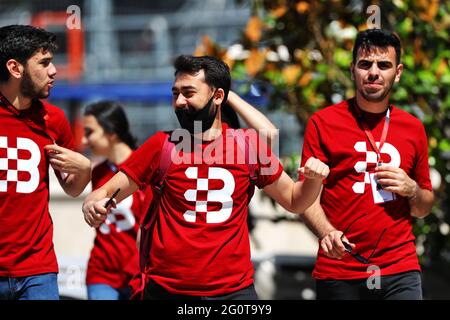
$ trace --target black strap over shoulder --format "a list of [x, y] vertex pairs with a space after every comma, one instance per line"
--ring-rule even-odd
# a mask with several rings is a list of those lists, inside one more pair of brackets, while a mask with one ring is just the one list
[[[144, 217], [141, 225], [140, 254], [140, 268], [142, 273], [145, 273], [145, 270], [148, 263], [152, 237], [152, 231], [156, 220], [162, 194], [164, 187], [167, 174], [172, 163], [172, 154], [176, 144], [170, 140], [170, 132], [167, 132], [167, 136], [164, 142], [161, 153], [159, 168], [155, 178], [152, 184], [153, 198], [149, 208]], [[247, 138], [242, 130], [234, 130], [233, 134], [241, 153], [245, 154], [245, 161], [248, 167], [249, 177], [250, 182], [247, 193], [248, 193], [248, 201], [249, 203], [253, 195], [258, 176], [256, 161], [251, 157], [256, 155], [253, 145]]]

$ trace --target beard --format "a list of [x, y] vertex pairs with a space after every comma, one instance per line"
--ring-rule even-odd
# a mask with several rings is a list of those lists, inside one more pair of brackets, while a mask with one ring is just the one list
[[367, 91], [362, 87], [357, 88], [357, 90], [365, 100], [371, 102], [375, 103], [382, 102], [390, 93], [394, 84], [394, 79], [389, 83], [388, 87], [373, 92], [369, 92]]
[[[182, 128], [188, 130], [192, 134], [197, 133], [204, 132], [211, 128], [216, 116], [218, 109], [217, 107], [213, 106], [212, 102], [214, 97], [214, 94], [203, 108], [197, 111], [188, 110], [182, 109], [176, 109], [175, 113]], [[200, 132], [195, 132], [195, 122], [200, 122]]]
[[44, 91], [44, 88], [38, 88], [36, 84], [32, 79], [28, 71], [25, 68], [22, 81], [20, 85], [20, 91], [23, 96], [28, 98], [35, 99], [35, 98], [40, 99], [44, 99], [48, 97], [49, 93]]

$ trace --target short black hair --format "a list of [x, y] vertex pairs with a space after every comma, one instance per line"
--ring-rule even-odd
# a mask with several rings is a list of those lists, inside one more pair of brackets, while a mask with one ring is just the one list
[[8, 25], [0, 28], [0, 82], [5, 82], [9, 80], [10, 75], [6, 66], [7, 60], [14, 59], [25, 65], [30, 58], [37, 52], [40, 50], [52, 52], [52, 53], [57, 50], [56, 35], [43, 29], [27, 25]]
[[369, 51], [376, 47], [385, 48], [390, 46], [394, 47], [396, 54], [396, 65], [400, 64], [401, 48], [401, 43], [399, 37], [394, 33], [390, 31], [382, 29], [367, 29], [367, 30], [359, 32], [356, 38], [355, 43], [353, 49], [353, 63], [355, 63], [359, 49], [365, 50]]
[[224, 99], [221, 105], [224, 105], [227, 99], [231, 84], [231, 77], [228, 65], [219, 59], [211, 56], [199, 56], [197, 57], [189, 55], [181, 55], [176, 58], [174, 63], [175, 71], [175, 76], [180, 73], [194, 74], [203, 69], [205, 74], [205, 81], [208, 85], [217, 89], [221, 87], [224, 91]]
[[97, 121], [106, 133], [113, 134], [117, 134], [118, 138], [132, 149], [135, 150], [137, 147], [136, 142], [136, 138], [132, 135], [127, 117], [122, 106], [118, 102], [112, 101], [103, 100], [95, 103], [89, 104], [84, 111], [84, 115], [87, 116], [91, 115], [95, 117]]

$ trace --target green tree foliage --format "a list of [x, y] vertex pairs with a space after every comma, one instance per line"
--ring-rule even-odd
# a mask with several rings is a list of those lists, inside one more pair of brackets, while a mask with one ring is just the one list
[[418, 237], [418, 252], [422, 259], [437, 258], [450, 253], [450, 239], [447, 235], [450, 216], [448, 203], [450, 156], [450, 111], [450, 45], [449, 41], [450, 23], [450, 2], [433, 0], [354, 1], [330, 1], [252, 0], [253, 14], [239, 42], [227, 49], [218, 48], [206, 38], [197, 53], [215, 54], [225, 60], [232, 68], [233, 77], [248, 84], [256, 82], [264, 89], [269, 98], [269, 107], [293, 113], [301, 124], [305, 124], [313, 112], [344, 99], [354, 96], [354, 87], [350, 77], [349, 67], [352, 59], [352, 48], [357, 32], [378, 23], [383, 28], [395, 31], [401, 38], [403, 47], [402, 62], [405, 66], [401, 81], [395, 88], [392, 98], [393, 103], [418, 117], [424, 123], [429, 139], [430, 166], [440, 174], [442, 182], [436, 192], [437, 199], [432, 215], [423, 220], [416, 220], [414, 231]]

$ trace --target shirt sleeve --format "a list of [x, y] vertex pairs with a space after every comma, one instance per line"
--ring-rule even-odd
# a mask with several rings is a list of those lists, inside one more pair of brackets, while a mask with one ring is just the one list
[[159, 132], [151, 137], [141, 146], [120, 166], [120, 170], [126, 174], [142, 189], [147, 185], [149, 185], [155, 173], [158, 169], [161, 152], [166, 134], [162, 132]]
[[[321, 139], [320, 132], [319, 128], [320, 120], [316, 115], [313, 115], [308, 122], [305, 130], [304, 137], [302, 154], [301, 159], [301, 167], [303, 167], [308, 159], [312, 157], [316, 158], [328, 165], [329, 163], [329, 158], [326, 153]], [[299, 181], [304, 181], [305, 177], [303, 175], [299, 175]], [[323, 182], [326, 183], [327, 179]]]
[[65, 115], [63, 110], [53, 106], [48, 107], [51, 124], [49, 130], [50, 130], [49, 134], [54, 137], [53, 138], [56, 144], [60, 146], [71, 150], [75, 150], [75, 144], [72, 131], [71, 126], [68, 120]]
[[322, 146], [322, 142], [320, 138], [319, 129], [319, 119], [313, 115], [308, 122], [305, 130], [303, 146], [301, 161], [301, 166], [304, 166], [306, 162], [310, 157], [314, 157], [318, 159], [327, 164], [328, 164], [329, 160]]
[[136, 220], [140, 223], [144, 222], [142, 220], [147, 212], [151, 202], [152, 198], [152, 189], [148, 186], [145, 187], [145, 188], [137, 190], [133, 195], [133, 204], [136, 204], [135, 209], [134, 207], [133, 213], [136, 218]]
[[432, 191], [432, 187], [430, 177], [430, 172], [428, 160], [428, 142], [426, 134], [424, 127], [422, 123], [420, 123], [420, 128], [418, 131], [419, 137], [417, 145], [417, 150], [416, 159], [411, 178], [416, 181], [420, 188]]
[[281, 175], [283, 171], [283, 167], [279, 159], [274, 153], [272, 149], [261, 136], [257, 134], [256, 137], [257, 137], [258, 175], [256, 186], [261, 189], [277, 180]]

